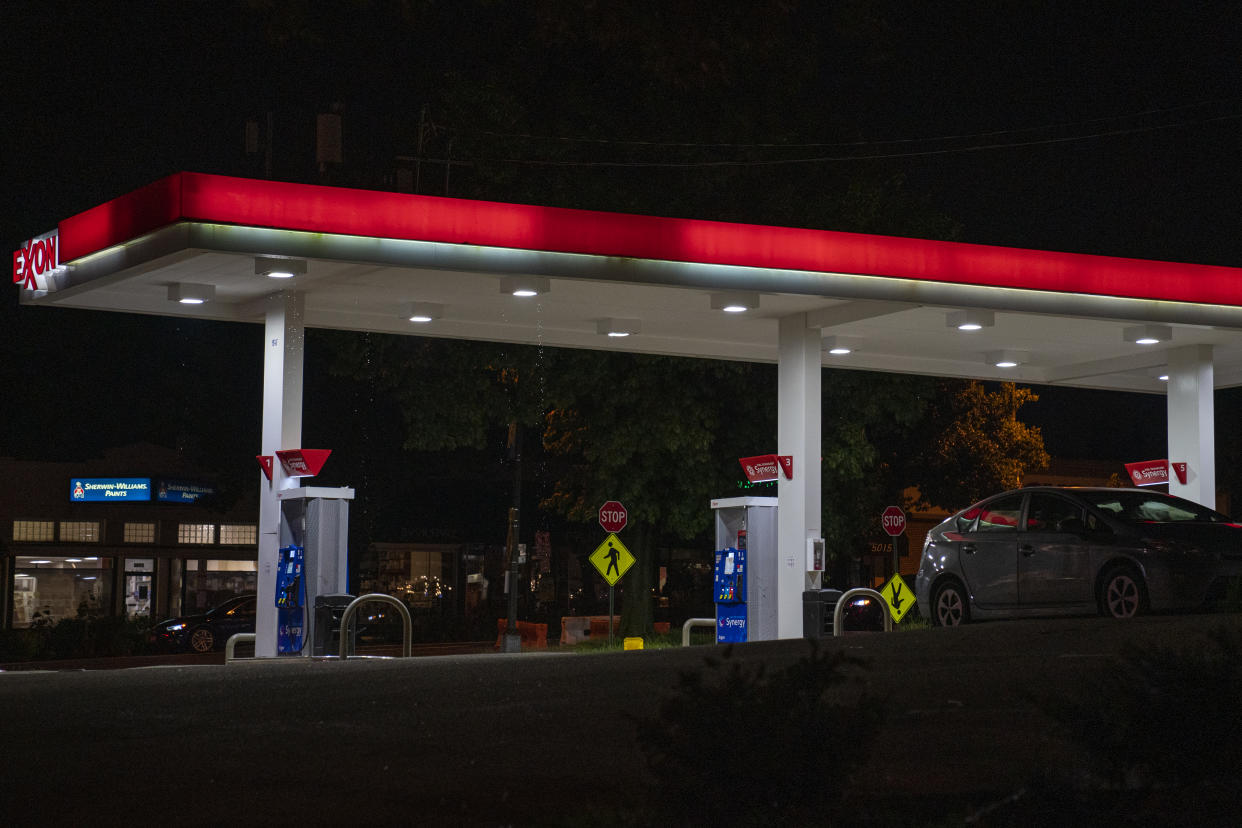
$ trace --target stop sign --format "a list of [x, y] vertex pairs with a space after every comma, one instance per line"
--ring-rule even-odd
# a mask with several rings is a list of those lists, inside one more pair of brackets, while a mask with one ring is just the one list
[[599, 510], [599, 523], [606, 532], [613, 533], [620, 532], [627, 525], [628, 514], [624, 506], [619, 501], [611, 500], [603, 504]]
[[881, 519], [882, 526], [885, 532], [891, 536], [896, 536], [900, 535], [904, 532], [906, 523], [906, 517], [902, 509], [897, 506], [889, 506], [883, 511]]

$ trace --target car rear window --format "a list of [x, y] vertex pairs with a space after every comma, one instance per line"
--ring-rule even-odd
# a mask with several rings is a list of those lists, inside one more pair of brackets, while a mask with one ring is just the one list
[[1227, 516], [1187, 500], [1170, 495], [1119, 490], [1115, 492], [1085, 492], [1085, 499], [1102, 512], [1127, 523], [1223, 522], [1231, 521]]

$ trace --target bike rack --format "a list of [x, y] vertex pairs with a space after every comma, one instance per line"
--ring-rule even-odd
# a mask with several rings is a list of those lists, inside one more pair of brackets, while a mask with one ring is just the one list
[[878, 591], [868, 588], [859, 587], [848, 590], [838, 599], [834, 613], [833, 632], [834, 637], [841, 636], [844, 632], [841, 628], [844, 610], [849, 600], [853, 597], [863, 595], [877, 599], [883, 608], [884, 632], [892, 632], [892, 618], [887, 606], [887, 602]]
[[716, 623], [716, 619], [712, 618], [689, 618], [684, 623], [682, 629], [682, 647], [690, 646], [690, 631], [692, 627], [715, 627]]
[[254, 643], [256, 640], [256, 633], [236, 633], [227, 640], [225, 648], [225, 662], [226, 664], [234, 660], [235, 646], [239, 643]]
[[342, 615], [340, 623], [340, 636], [339, 657], [348, 658], [348, 643], [347, 632], [359, 606], [364, 603], [371, 601], [377, 601], [391, 604], [399, 610], [403, 621], [403, 657], [410, 657], [412, 653], [412, 620], [408, 609], [403, 602], [393, 596], [381, 593], [370, 593], [355, 598], [346, 608]]

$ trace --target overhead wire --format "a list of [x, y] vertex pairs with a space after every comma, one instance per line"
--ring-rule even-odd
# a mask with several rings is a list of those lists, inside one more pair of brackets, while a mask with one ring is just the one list
[[765, 166], [892, 159], [966, 153], [1097, 140], [1105, 138], [1190, 127], [1241, 119], [1242, 112], [1161, 123], [1119, 127], [1072, 134], [1004, 141], [990, 140], [1002, 136], [1019, 136], [1172, 114], [1217, 105], [1238, 103], [1242, 98], [1230, 98], [1079, 121], [963, 134], [847, 142], [778, 143], [774, 142], [702, 142], [633, 140], [527, 134], [447, 126], [445, 131], [509, 139], [661, 149], [725, 149], [752, 150], [832, 148], [861, 150], [894, 146], [969, 141], [984, 141], [963, 146], [938, 147], [779, 158], [698, 160], [684, 161], [652, 160], [584, 160], [510, 157], [476, 158], [477, 162], [548, 166], [615, 167], [668, 167], [672, 168]]

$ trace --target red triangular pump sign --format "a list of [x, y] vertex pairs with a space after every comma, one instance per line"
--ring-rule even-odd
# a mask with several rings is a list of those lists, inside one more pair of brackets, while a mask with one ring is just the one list
[[287, 477], [305, 477], [317, 475], [322, 468], [331, 453], [331, 450], [314, 449], [292, 449], [288, 450], [278, 450], [276, 454]]

